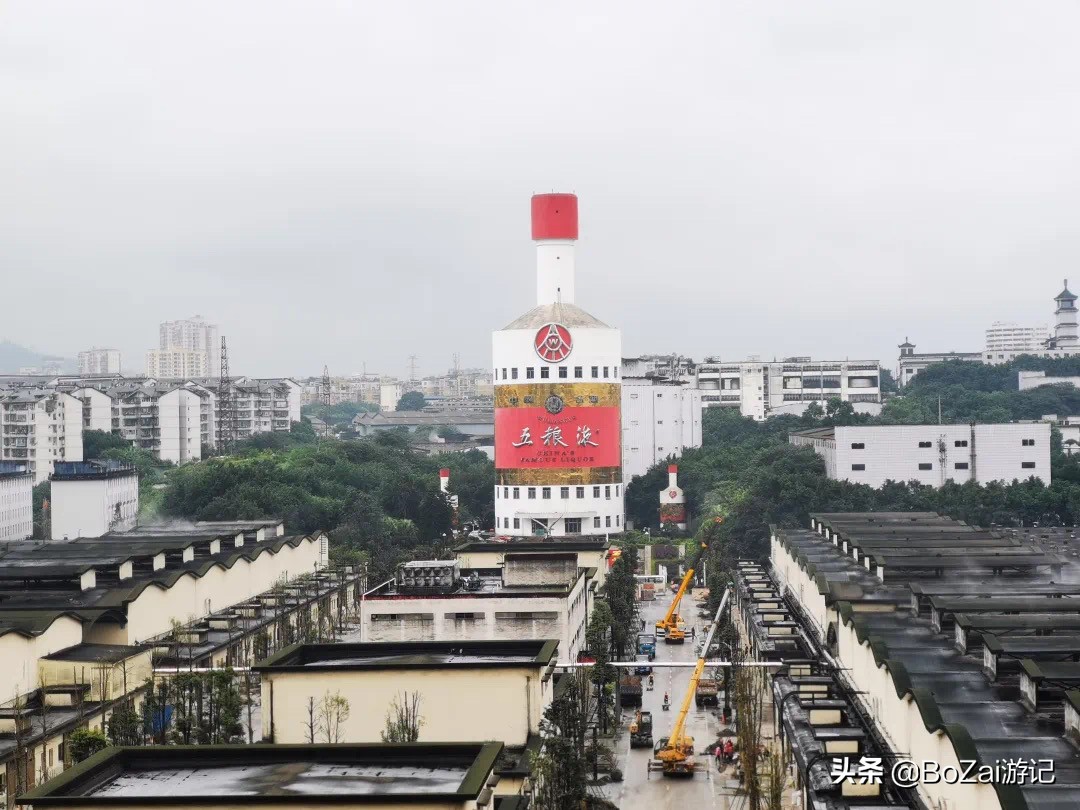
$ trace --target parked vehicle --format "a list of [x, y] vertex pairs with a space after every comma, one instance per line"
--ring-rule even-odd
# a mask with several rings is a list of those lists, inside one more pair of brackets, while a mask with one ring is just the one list
[[719, 703], [719, 685], [718, 681], [710, 679], [699, 679], [695, 692], [695, 702], [698, 707], [711, 706], [717, 706]]
[[638, 710], [636, 713], [634, 721], [631, 722], [630, 729], [630, 748], [648, 747], [652, 747], [653, 743], [653, 739], [652, 735], [653, 725], [651, 712]]
[[634, 670], [634, 674], [641, 676], [647, 676], [651, 674], [654, 669], [649, 665], [652, 658], [648, 655], [640, 652], [636, 657], [637, 665]]
[[622, 676], [619, 683], [620, 693], [620, 705], [625, 706], [641, 706], [643, 694], [641, 676], [627, 674]]
[[637, 653], [648, 655], [650, 661], [655, 658], [656, 650], [656, 635], [653, 633], [640, 633], [637, 637]]

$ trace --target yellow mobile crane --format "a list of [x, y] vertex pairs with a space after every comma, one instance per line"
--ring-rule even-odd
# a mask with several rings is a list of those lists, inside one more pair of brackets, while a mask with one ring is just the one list
[[665, 638], [667, 643], [684, 643], [686, 635], [686, 626], [678, 612], [681, 601], [707, 548], [707, 544], [702, 544], [692, 565], [687, 571], [665, 616], [655, 624], [656, 636]]
[[693, 776], [695, 770], [694, 751], [694, 738], [685, 733], [685, 724], [690, 706], [693, 702], [698, 684], [703, 673], [709, 648], [730, 594], [730, 590], [726, 590], [709, 630], [693, 673], [672, 733], [666, 740], [660, 740], [656, 753], [656, 759], [660, 762], [664, 776]]

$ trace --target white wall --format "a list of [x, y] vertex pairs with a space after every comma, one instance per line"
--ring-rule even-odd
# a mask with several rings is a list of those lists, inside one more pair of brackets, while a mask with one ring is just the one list
[[23, 540], [32, 536], [33, 532], [32, 494], [33, 478], [28, 473], [19, 475], [0, 475], [0, 543]]
[[621, 403], [623, 480], [628, 481], [632, 476], [644, 474], [649, 468], [673, 455], [678, 457], [683, 450], [701, 446], [701, 391], [687, 386], [654, 385], [651, 380], [639, 378], [623, 379]]
[[[124, 531], [134, 527], [139, 505], [138, 478], [135, 472], [131, 474], [82, 480], [53, 480], [51, 487], [51, 540], [73, 539], [79, 537], [98, 537], [110, 531]], [[118, 521], [116, 515], [117, 506], [120, 510]]]
[[[959, 483], [973, 479], [983, 484], [993, 481], [1025, 480], [1033, 475], [1047, 484], [1051, 482], [1050, 457], [1050, 425], [1042, 422], [981, 425], [859, 426], [835, 427], [835, 449], [831, 448], [827, 439], [809, 442], [826, 461], [830, 477], [880, 488], [887, 480], [900, 481], [916, 480], [921, 483], [937, 487], [949, 479]], [[792, 444], [807, 444], [805, 437], [791, 436]]]

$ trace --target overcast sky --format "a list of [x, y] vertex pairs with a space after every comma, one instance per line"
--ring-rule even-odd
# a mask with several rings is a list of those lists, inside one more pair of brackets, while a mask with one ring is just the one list
[[466, 366], [490, 365], [490, 333], [534, 305], [534, 253], [529, 231], [529, 195], [543, 191], [574, 191], [581, 200], [577, 303], [622, 331], [625, 354], [674, 351], [692, 355], [880, 359], [891, 368], [905, 334], [923, 350], [980, 350], [985, 328], [995, 319], [1048, 324], [1064, 276], [1080, 277], [1079, 11], [1075, 3], [603, 2], [182, 2], [5, 0], [0, 18], [0, 338], [67, 356], [94, 344], [120, 348], [128, 371], [141, 371], [160, 321], [202, 314], [229, 336], [233, 372], [266, 375], [376, 371], [405, 375], [410, 353], [426, 374], [446, 369], [457, 351]]

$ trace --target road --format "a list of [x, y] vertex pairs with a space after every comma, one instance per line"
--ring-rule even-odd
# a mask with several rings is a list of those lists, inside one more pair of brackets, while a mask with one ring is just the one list
[[[625, 810], [639, 808], [653, 810], [738, 810], [744, 800], [734, 795], [735, 784], [730, 766], [722, 773], [718, 773], [714, 760], [703, 755], [696, 757], [700, 768], [693, 778], [669, 778], [658, 772], [647, 773], [647, 764], [652, 757], [652, 751], [644, 748], [629, 749], [629, 732], [624, 731], [619, 744], [620, 761], [625, 762], [623, 783], [608, 785], [605, 795]], [[645, 692], [643, 709], [653, 713], [655, 739], [670, 735], [692, 674], [692, 668], [655, 669], [655, 690]], [[687, 727], [699, 751], [718, 737], [721, 726], [717, 708], [698, 709], [692, 701], [687, 720]], [[693, 661], [695, 645], [689, 638], [685, 644], [668, 644], [658, 638], [657, 661]], [[691, 626], [697, 625], [699, 640], [708, 620], [698, 618], [698, 601], [684, 598], [683, 616]], [[661, 618], [669, 603], [641, 603], [641, 614], [650, 628]], [[667, 713], [661, 709], [665, 690], [669, 694], [672, 706]], [[624, 712], [624, 726], [632, 719], [633, 713], [628, 710]]]

